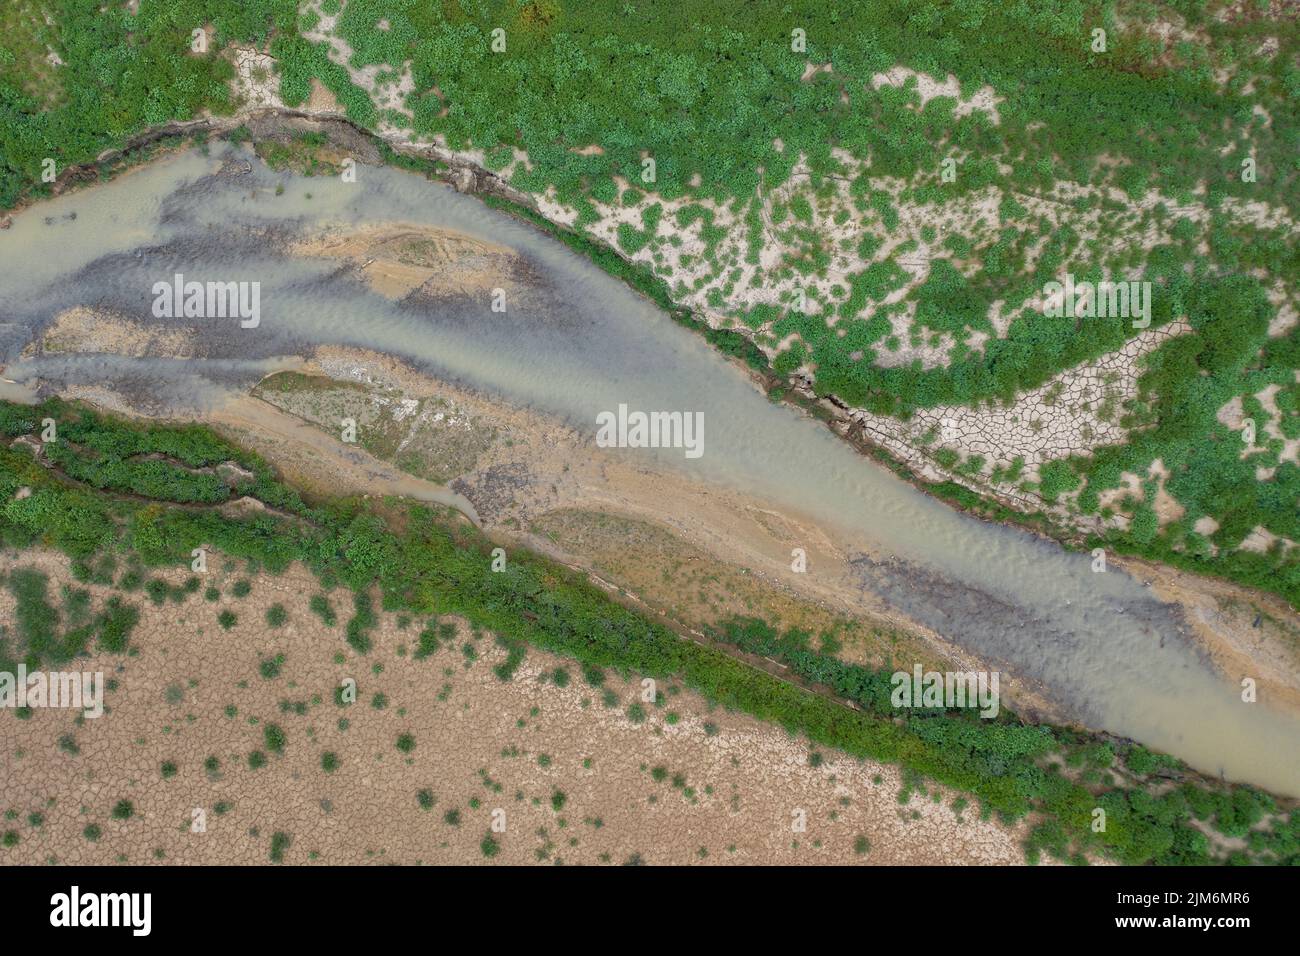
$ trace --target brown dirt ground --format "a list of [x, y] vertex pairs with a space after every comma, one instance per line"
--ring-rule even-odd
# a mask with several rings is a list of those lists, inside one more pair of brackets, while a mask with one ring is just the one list
[[[1022, 832], [953, 808], [954, 793], [914, 793], [902, 804], [899, 770], [828, 753], [815, 767], [807, 743], [747, 716], [712, 709], [695, 693], [660, 685], [666, 700], [635, 724], [625, 710], [638, 697], [639, 681], [606, 680], [618, 703], [609, 708], [573, 665], [532, 649], [513, 680], [502, 683], [491, 670], [505, 655], [488, 634], [475, 637], [461, 621], [455, 641], [422, 662], [412, 657], [421, 623], [383, 614], [370, 654], [361, 657], [344, 643], [345, 594], [332, 595], [340, 623], [327, 628], [306, 607], [319, 586], [305, 569], [254, 577], [252, 594], [237, 600], [229, 586], [245, 572], [213, 555], [205, 580], [223, 591], [215, 604], [198, 595], [159, 607], [137, 594], [142, 616], [127, 657], [97, 654], [82, 664], [116, 680], [103, 718], [78, 722], [69, 711], [37, 710], [27, 721], [0, 711], [0, 806], [21, 842], [0, 852], [8, 863], [267, 863], [273, 832], [290, 836], [285, 863], [478, 863], [494, 810], [504, 810], [506, 825], [494, 863], [539, 863], [1009, 863], [1020, 862]], [[51, 594], [70, 579], [65, 558], [45, 551], [0, 558], [0, 571], [35, 564], [51, 576]], [[284, 729], [288, 744], [261, 769], [249, 769], [247, 754], [264, 749], [263, 726], [270, 721]], [[335, 705], [332, 692], [346, 676], [358, 681], [358, 702], [345, 708]], [[263, 623], [266, 610], [276, 602], [288, 609], [288, 623], [276, 630]], [[227, 633], [215, 619], [223, 608], [235, 609], [240, 622]], [[284, 654], [279, 676], [262, 677], [260, 663]], [[0, 590], [0, 620], [13, 621], [12, 596]], [[124, 821], [110, 813], [122, 798], [133, 802], [134, 814]], [[206, 833], [190, 832], [193, 808], [206, 811]], [[572, 676], [563, 688], [547, 677], [563, 664]], [[395, 741], [406, 732], [416, 739], [410, 754], [399, 752]], [[70, 732], [80, 751], [73, 755], [58, 744]], [[103, 829], [97, 842], [82, 835], [90, 822]], [[338, 756], [337, 770], [321, 768], [326, 751]], [[416, 794], [430, 790], [435, 804], [424, 810]], [[791, 829], [800, 809], [807, 815], [804, 833]], [[169, 760], [179, 769], [166, 780], [159, 769]], [[859, 835], [871, 844], [865, 855], [854, 850]], [[188, 576], [178, 571], [162, 575], [176, 585]], [[210, 755], [221, 762], [215, 773], [203, 767]], [[39, 827], [27, 822], [34, 810], [45, 815]], [[382, 710], [371, 705], [376, 693], [388, 699]], [[92, 586], [98, 600], [113, 592]]]

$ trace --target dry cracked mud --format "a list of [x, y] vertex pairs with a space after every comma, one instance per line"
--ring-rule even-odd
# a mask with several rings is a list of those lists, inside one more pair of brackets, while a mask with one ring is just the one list
[[[780, 728], [713, 707], [692, 691], [660, 684], [661, 705], [646, 704], [643, 721], [628, 714], [643, 690], [636, 674], [591, 686], [574, 663], [532, 649], [511, 681], [501, 681], [492, 669], [506, 654], [490, 637], [448, 618], [457, 635], [424, 659], [416, 659], [417, 634], [425, 623], [382, 613], [369, 654], [362, 656], [345, 644], [342, 625], [351, 610], [340, 591], [330, 595], [339, 620], [329, 628], [307, 608], [319, 584], [301, 567], [277, 576], [253, 575], [214, 554], [203, 582], [221, 589], [219, 601], [198, 594], [157, 606], [141, 593], [130, 597], [142, 614], [125, 657], [98, 653], [75, 664], [113, 680], [104, 717], [79, 720], [68, 710], [35, 709], [25, 721], [12, 710], [0, 711], [0, 804], [19, 843], [2, 851], [7, 863], [269, 863], [273, 853], [285, 863], [866, 863], [1010, 863], [1022, 860], [1020, 828], [982, 820], [952, 792], [912, 792], [905, 799], [898, 769], [831, 753], [818, 754]], [[51, 552], [29, 552], [0, 558], [0, 571], [36, 566], [49, 576], [53, 596], [71, 579], [66, 559]], [[336, 704], [335, 691], [347, 677], [357, 681], [356, 703]], [[505, 821], [490, 859], [482, 847], [495, 819]], [[282, 730], [283, 752], [267, 752], [267, 726]], [[271, 628], [265, 614], [277, 603], [287, 611], [287, 623]], [[0, 621], [13, 622], [13, 598], [0, 591]], [[243, 599], [232, 595], [233, 582], [248, 576], [253, 588]], [[217, 615], [227, 608], [239, 616], [234, 628], [222, 630]], [[90, 584], [97, 603], [114, 591]], [[253, 752], [265, 753], [265, 765], [250, 768]], [[204, 814], [203, 832], [194, 832], [195, 811]], [[411, 749], [398, 749], [401, 735], [411, 735]], [[162, 573], [175, 586], [187, 575]]]

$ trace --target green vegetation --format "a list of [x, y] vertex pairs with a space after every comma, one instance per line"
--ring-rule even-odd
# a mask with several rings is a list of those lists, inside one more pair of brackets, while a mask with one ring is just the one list
[[287, 739], [284, 730], [277, 725], [272, 723], [267, 723], [263, 729], [265, 746], [268, 751], [277, 754], [282, 754], [284, 750]]
[[[457, 8], [415, 5], [396, 0], [347, 3], [336, 31], [354, 50], [353, 65], [412, 66], [416, 88], [407, 101], [416, 133], [443, 134], [453, 148], [507, 145], [526, 151], [535, 170], [511, 180], [523, 189], [554, 185], [565, 203], [610, 196], [604, 184], [617, 175], [638, 183], [643, 155], [657, 158], [657, 193], [670, 198], [691, 191], [690, 177], [701, 175], [697, 194], [747, 197], [759, 183], [759, 166], [770, 186], [782, 183], [799, 154], [808, 155], [814, 174], [837, 170], [828, 143], [872, 157], [878, 175], [910, 175], [949, 138], [1004, 155], [1064, 157], [1061, 170], [1085, 182], [1110, 182], [1133, 192], [1152, 185], [1174, 194], [1193, 188], [1224, 147], [1241, 149], [1235, 135], [1254, 124], [1235, 112], [1245, 80], [1221, 92], [1208, 80], [1213, 49], [1257, 79], [1259, 95], [1282, 102], [1297, 82], [1286, 67], [1295, 35], [1283, 30], [1283, 52], [1272, 61], [1251, 54], [1250, 31], [1214, 20], [1199, 4], [1154, 5], [1139, 18], [1149, 23], [1172, 7], [1211, 38], [1210, 48], [1188, 42], [1156, 64], [1153, 46], [1088, 8], [880, 1], [843, 11], [810, 4], [765, 9], [730, 0], [692, 8], [685, 23], [679, 10], [652, 7], [632, 12], [610, 0]], [[872, 75], [900, 64], [941, 77], [954, 72], [969, 90], [987, 84], [1008, 98], [996, 128], [979, 112], [957, 117], [951, 98], [931, 104], [918, 119], [906, 109], [909, 97], [873, 89]], [[1269, 194], [1281, 197], [1294, 174], [1284, 134], [1259, 134], [1259, 163], [1277, 171]], [[1057, 170], [1029, 162], [1005, 175], [1025, 188], [1038, 187]], [[1091, 55], [1088, 30], [1104, 22], [1115, 36], [1110, 57]], [[489, 34], [495, 26], [506, 29], [507, 51], [493, 54]], [[1004, 175], [992, 167], [974, 171], [968, 189]], [[805, 63], [831, 63], [832, 71], [802, 82]], [[792, 26], [806, 31], [807, 51], [791, 49]], [[302, 82], [296, 59], [283, 82], [296, 89]], [[1125, 161], [1119, 172], [1102, 160], [1108, 150]], [[603, 146], [601, 153], [574, 152], [591, 142]], [[1078, 116], [1090, 117], [1089, 132], [1078, 129]], [[1227, 195], [1244, 191], [1224, 182]]]
[[112, 653], [124, 653], [139, 616], [137, 608], [124, 605], [115, 597], [106, 601], [98, 613], [92, 615], [88, 606], [89, 592], [78, 592], [79, 597], [66, 602], [64, 615], [50, 602], [47, 575], [33, 568], [18, 568], [10, 574], [6, 583], [15, 600], [16, 636], [0, 632], [0, 671], [14, 672], [20, 660], [31, 670], [65, 663], [89, 651], [92, 643]]
[[260, 140], [253, 145], [256, 153], [271, 169], [278, 170], [290, 169], [305, 176], [337, 174], [340, 167], [330, 162], [322, 160], [320, 153], [328, 144], [326, 134], [314, 132], [303, 132], [287, 138]]
[[285, 659], [285, 655], [279, 654], [272, 658], [266, 658], [262, 660], [259, 665], [259, 671], [263, 679], [275, 679], [280, 675]]
[[[1064, 172], [1084, 182], [1112, 182], [1133, 193], [1152, 186], [1174, 195], [1193, 189], [1210, 167], [1237, 165], [1243, 130], [1250, 132], [1266, 196], [1294, 200], [1291, 142], [1275, 115], [1271, 129], [1239, 110], [1248, 79], [1259, 97], [1281, 105], [1296, 92], [1294, 32], [1271, 25], [1282, 46], [1272, 59], [1255, 52], [1259, 27], [1215, 19], [1200, 3], [1155, 4], [1128, 31], [1092, 9], [882, 0], [843, 12], [812, 4], [761, 10], [734, 0], [693, 8], [686, 24], [679, 11], [652, 7], [631, 14], [614, 1], [475, 5], [410, 4], [407, 0], [360, 0], [346, 4], [336, 31], [355, 51], [351, 64], [413, 69], [415, 88], [406, 101], [415, 133], [445, 135], [453, 148], [510, 146], [527, 151], [534, 170], [512, 179], [522, 189], [554, 185], [565, 203], [608, 197], [613, 175], [638, 182], [644, 154], [657, 158], [657, 192], [667, 198], [684, 194], [698, 173], [700, 195], [745, 197], [760, 183], [758, 167], [771, 187], [783, 182], [798, 155], [806, 153], [815, 174], [835, 171], [829, 143], [872, 158], [879, 174], [907, 176], [950, 140], [1000, 154], [1063, 159], [973, 171], [968, 189], [1004, 175], [1028, 191]], [[54, 3], [53, 26], [8, 23], [0, 66], [0, 154], [7, 157], [0, 207], [38, 184], [41, 158], [59, 156], [61, 165], [88, 159], [148, 125], [229, 107], [230, 65], [216, 53], [228, 42], [271, 42], [281, 70], [281, 93], [291, 106], [304, 102], [313, 76], [339, 96], [353, 120], [372, 126], [381, 113], [319, 46], [300, 38], [294, 0], [167, 0], [107, 16], [64, 0]], [[932, 102], [919, 117], [906, 110], [910, 97], [873, 89], [871, 76], [899, 63], [941, 77], [954, 72], [967, 90], [988, 84], [1008, 99], [995, 127], [980, 112], [956, 117], [951, 98]], [[1209, 41], [1159, 51], [1139, 28], [1175, 10]], [[217, 28], [208, 54], [191, 53], [191, 29], [210, 20]], [[1103, 22], [1114, 36], [1110, 56], [1092, 55], [1088, 31]], [[1238, 65], [1238, 80], [1221, 90], [1209, 79], [1214, 66]], [[489, 34], [498, 26], [507, 31], [507, 51], [493, 54]], [[832, 64], [833, 71], [800, 81], [807, 62]], [[791, 49], [791, 27], [806, 31], [807, 51]], [[65, 61], [57, 71], [42, 62], [47, 44]], [[1216, 186], [1226, 196], [1245, 192], [1226, 178]], [[592, 142], [603, 146], [601, 153], [574, 151]], [[1078, 116], [1090, 117], [1088, 133], [1079, 128]]]
[[337, 616], [328, 598], [323, 594], [316, 594], [309, 599], [309, 608], [327, 627], [333, 627], [337, 622]]
[[[1185, 509], [1185, 514], [1158, 529], [1151, 505], [1157, 488], [1148, 480], [1141, 499], [1130, 501], [1126, 509], [1133, 517], [1127, 532], [1110, 534], [1094, 542], [1194, 570], [1214, 572], [1281, 595], [1294, 605], [1300, 605], [1300, 551], [1277, 542], [1262, 554], [1238, 548], [1257, 526], [1281, 538], [1300, 542], [1300, 466], [1279, 458], [1283, 443], [1261, 436], [1256, 441], [1262, 447], [1246, 455], [1242, 434], [1219, 423], [1217, 411], [1233, 399], [1244, 396], [1248, 407], [1255, 394], [1275, 385], [1284, 429], [1294, 430], [1300, 419], [1300, 388], [1295, 377], [1300, 365], [1300, 339], [1268, 339], [1267, 330], [1273, 310], [1259, 281], [1248, 277], [1229, 277], [1196, 284], [1187, 290], [1186, 310], [1197, 335], [1175, 338], [1151, 356], [1132, 415], [1139, 428], [1124, 445], [1099, 449], [1089, 458], [1070, 462], [1069, 482], [1083, 485], [1076, 502], [1080, 512], [1096, 514], [1100, 492], [1120, 486], [1123, 471], [1146, 475], [1151, 463], [1159, 458], [1170, 473], [1163, 486]], [[1194, 529], [1202, 517], [1213, 518], [1219, 527], [1207, 538]], [[1269, 481], [1257, 481], [1256, 469], [1270, 469]]]
[[272, 836], [269, 854], [270, 861], [277, 864], [283, 862], [285, 851], [291, 846], [292, 840], [289, 834], [279, 831], [275, 831]]
[[[112, 4], [110, 9], [69, 0], [54, 0], [40, 5], [21, 3], [0, 15], [0, 187], [0, 207], [10, 206], [24, 194], [49, 190], [41, 181], [44, 158], [55, 158], [59, 174], [69, 165], [88, 161], [104, 150], [123, 147], [128, 137], [152, 125], [190, 117], [204, 107], [223, 113], [232, 107], [227, 85], [234, 68], [218, 55], [215, 44], [204, 56], [190, 53], [191, 29], [215, 18], [221, 38], [265, 39], [268, 14], [276, 6], [290, 16], [294, 3], [221, 4], [219, 13], [201, 1], [145, 4], [136, 16], [127, 14], [125, 4]], [[63, 62], [56, 69], [46, 59], [47, 48], [55, 51]]]
[[[358, 591], [353, 597], [355, 613], [348, 623], [346, 629], [347, 643], [362, 654], [368, 653], [373, 643], [368, 632], [378, 625], [378, 619], [373, 609], [373, 604], [368, 593]], [[370, 533], [372, 527], [365, 530]]]

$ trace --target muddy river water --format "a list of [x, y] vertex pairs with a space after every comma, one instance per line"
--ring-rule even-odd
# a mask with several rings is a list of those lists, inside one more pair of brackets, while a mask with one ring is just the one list
[[[703, 454], [689, 459], [681, 449], [625, 449], [714, 486], [737, 490], [801, 512], [855, 545], [843, 570], [845, 578], [983, 659], [1036, 682], [1068, 716], [1170, 753], [1209, 773], [1300, 796], [1300, 720], [1262, 703], [1243, 704], [1236, 679], [1218, 675], [1190, 640], [1179, 614], [1118, 568], [1094, 574], [1091, 559], [1030, 535], [961, 515], [858, 455], [826, 428], [764, 398], [742, 372], [640, 297], [563, 246], [472, 198], [397, 170], [363, 167], [356, 183], [271, 172], [246, 151], [215, 145], [209, 154], [184, 152], [109, 183], [26, 209], [0, 237], [0, 344], [11, 396], [40, 381], [55, 389], [78, 383], [111, 386], [144, 412], [192, 418], [322, 343], [388, 352], [438, 376], [559, 417], [595, 436], [597, 416], [625, 404], [631, 410], [703, 413]], [[397, 221], [452, 230], [513, 251], [511, 273], [485, 285], [505, 289], [505, 312], [493, 311], [491, 288], [464, 287], [428, 300], [394, 300], [378, 295], [339, 261], [293, 256], [287, 247], [324, 232]], [[193, 359], [87, 354], [20, 356], [58, 313], [78, 305], [150, 325], [193, 329]], [[153, 316], [153, 285], [181, 273], [187, 280], [260, 282], [260, 323], [241, 329], [238, 318], [170, 319]]]

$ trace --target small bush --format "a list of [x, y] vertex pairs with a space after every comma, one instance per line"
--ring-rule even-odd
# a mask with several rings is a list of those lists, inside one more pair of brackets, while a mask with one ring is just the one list
[[272, 863], [282, 863], [284, 858], [284, 853], [290, 846], [292, 842], [291, 836], [281, 831], [275, 831], [272, 836], [269, 857]]
[[332, 627], [337, 623], [337, 616], [325, 594], [317, 594], [312, 596], [309, 602], [309, 609], [320, 618], [325, 625]]
[[283, 753], [287, 739], [283, 730], [277, 724], [269, 723], [264, 726], [264, 739], [266, 748], [270, 751], [277, 754]]

